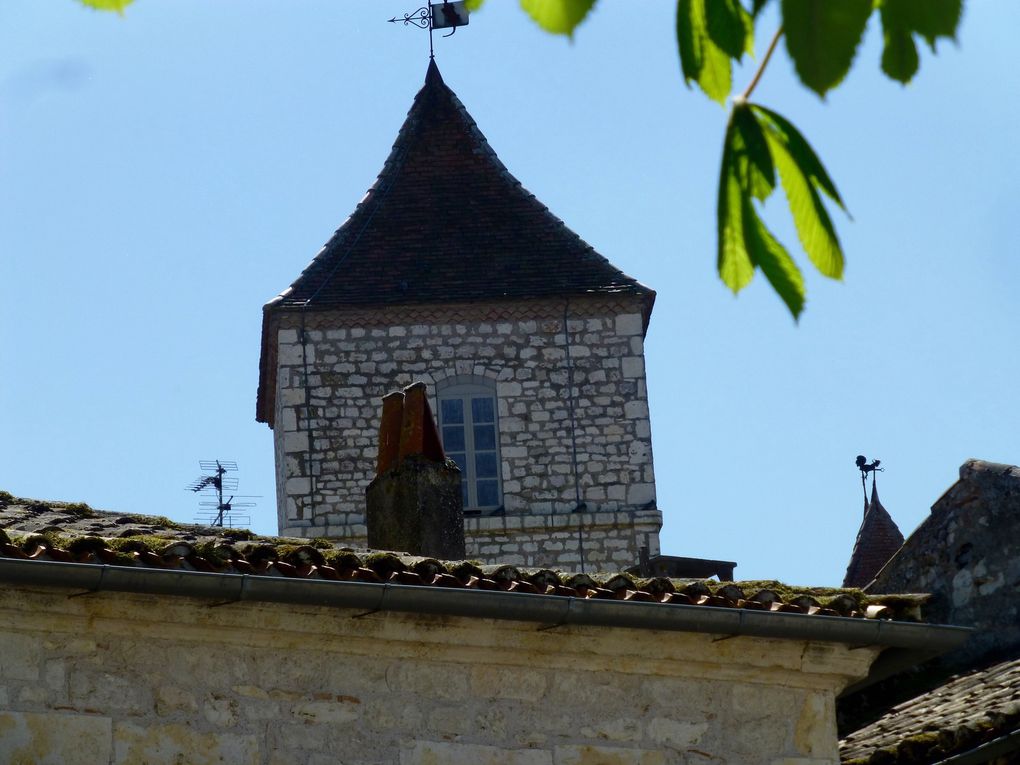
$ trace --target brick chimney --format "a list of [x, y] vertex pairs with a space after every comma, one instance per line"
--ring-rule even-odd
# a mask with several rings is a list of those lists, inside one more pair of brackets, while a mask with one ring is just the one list
[[391, 550], [450, 560], [464, 559], [465, 545], [460, 471], [453, 462], [446, 459], [428, 401], [426, 384], [417, 382], [400, 391], [393, 392], [384, 397], [379, 435], [379, 447], [376, 476], [366, 490], [368, 547], [375, 549]]

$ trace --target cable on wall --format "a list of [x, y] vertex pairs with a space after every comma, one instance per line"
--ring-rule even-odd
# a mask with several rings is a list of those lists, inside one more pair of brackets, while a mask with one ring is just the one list
[[571, 442], [572, 460], [575, 494], [575, 506], [573, 512], [578, 514], [578, 546], [581, 568], [581, 573], [585, 573], [585, 557], [583, 533], [583, 513], [587, 505], [582, 501], [580, 488], [577, 449], [575, 394], [574, 379], [570, 336], [568, 324], [569, 314], [569, 298], [565, 301], [563, 316], [563, 329], [565, 341], [565, 356], [567, 376], [568, 396], [568, 406]]

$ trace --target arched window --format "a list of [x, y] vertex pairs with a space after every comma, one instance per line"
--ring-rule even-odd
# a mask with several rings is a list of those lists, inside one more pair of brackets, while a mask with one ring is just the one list
[[466, 515], [489, 514], [502, 507], [497, 409], [494, 384], [486, 378], [470, 375], [459, 375], [440, 382], [437, 387], [440, 433], [446, 455], [457, 463], [461, 470], [464, 511]]

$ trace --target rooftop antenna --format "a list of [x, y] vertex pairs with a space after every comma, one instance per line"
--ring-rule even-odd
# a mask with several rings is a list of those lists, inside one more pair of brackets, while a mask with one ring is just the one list
[[873, 488], [877, 472], [884, 472], [884, 468], [879, 467], [881, 461], [876, 459], [869, 464], [865, 455], [858, 455], [856, 458], [856, 464], [861, 473], [862, 487], [864, 494], [864, 500], [866, 506], [868, 501], [866, 485], [866, 477], [868, 473], [872, 473]]
[[450, 29], [451, 31], [442, 37], [451, 37], [459, 26], [466, 26], [469, 22], [469, 13], [464, 0], [444, 0], [440, 3], [430, 3], [410, 13], [404, 13], [402, 20], [395, 16], [388, 21], [392, 23], [402, 22], [404, 26], [413, 25], [421, 29], [427, 29], [429, 33], [430, 59], [434, 58], [433, 37], [433, 29]]
[[[201, 493], [209, 499], [200, 502], [200, 507], [205, 508], [196, 516], [196, 520], [211, 526], [224, 527], [246, 526], [251, 524], [251, 515], [237, 514], [236, 509], [255, 507], [255, 502], [234, 502], [235, 498], [248, 499], [258, 498], [254, 495], [235, 495], [239, 479], [226, 473], [237, 473], [237, 462], [216, 460], [200, 460], [199, 464], [204, 473], [186, 487], [194, 493]], [[227, 493], [231, 494], [227, 499], [223, 498]]]

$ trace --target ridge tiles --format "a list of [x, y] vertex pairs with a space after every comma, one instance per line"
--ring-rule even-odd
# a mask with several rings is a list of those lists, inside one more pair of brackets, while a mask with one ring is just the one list
[[617, 269], [548, 210], [507, 171], [455, 94], [445, 83], [434, 61], [430, 61], [424, 85], [416, 96], [377, 181], [349, 217], [288, 290], [269, 304], [269, 308], [327, 308], [352, 305], [380, 305], [538, 298], [587, 294], [628, 293], [644, 297], [646, 316], [655, 292]]

